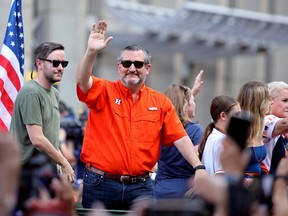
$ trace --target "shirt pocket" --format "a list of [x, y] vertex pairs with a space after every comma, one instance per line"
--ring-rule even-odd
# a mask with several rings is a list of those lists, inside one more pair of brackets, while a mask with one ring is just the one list
[[129, 128], [131, 124], [130, 121], [128, 114], [121, 110], [116, 108], [113, 108], [113, 118], [111, 118], [110, 127], [111, 129], [112, 127], [113, 133], [126, 140], [130, 135], [130, 130]]
[[136, 127], [136, 133], [139, 138], [139, 142], [144, 143], [152, 143], [160, 136], [161, 130], [161, 120], [160, 122], [161, 112], [159, 111], [153, 111], [153, 113], [150, 113], [144, 114], [136, 118], [135, 123]]

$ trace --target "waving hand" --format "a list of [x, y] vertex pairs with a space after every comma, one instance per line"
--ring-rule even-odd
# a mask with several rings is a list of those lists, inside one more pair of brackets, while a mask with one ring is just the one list
[[111, 36], [106, 39], [105, 37], [107, 30], [107, 23], [105, 20], [101, 20], [98, 22], [98, 26], [96, 23], [93, 24], [88, 41], [88, 49], [92, 51], [92, 50], [98, 52], [107, 46], [107, 44], [111, 41], [113, 37]]

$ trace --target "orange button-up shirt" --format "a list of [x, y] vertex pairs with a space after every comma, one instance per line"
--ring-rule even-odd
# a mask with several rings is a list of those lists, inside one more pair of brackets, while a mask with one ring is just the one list
[[186, 135], [186, 133], [178, 117], [170, 100], [164, 95], [144, 85], [138, 94], [137, 101], [133, 101], [131, 92], [122, 85], [120, 81], [115, 82], [93, 77], [93, 85], [86, 95], [82, 92], [79, 86], [77, 86], [77, 93], [79, 100], [85, 103], [89, 109], [88, 119], [82, 148], [81, 159], [84, 162], [108, 173], [120, 175], [141, 175], [146, 172], [150, 172], [158, 160], [160, 153], [161, 143], [167, 146], [172, 145], [172, 143]]

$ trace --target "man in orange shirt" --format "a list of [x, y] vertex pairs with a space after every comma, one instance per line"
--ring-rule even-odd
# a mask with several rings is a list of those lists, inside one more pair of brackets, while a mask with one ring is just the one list
[[167, 146], [175, 145], [187, 160], [197, 171], [195, 177], [195, 185], [203, 175], [207, 175], [205, 168], [198, 158], [197, 154], [178, 117], [170, 100], [162, 94], [144, 85], [151, 68], [151, 55], [141, 47], [136, 45], [128, 46], [123, 49], [117, 59], [118, 72], [121, 78], [117, 81], [113, 82], [92, 76], [92, 68], [98, 54], [111, 41], [112, 37], [105, 38], [107, 27], [107, 21], [99, 21], [98, 25], [94, 23], [89, 37], [87, 50], [77, 69], [76, 78], [78, 99], [89, 107], [89, 115], [80, 159], [86, 163], [84, 178], [82, 206], [89, 209], [95, 201], [101, 201], [107, 209], [129, 210], [135, 199], [143, 196], [153, 197], [153, 183], [149, 174], [159, 158], [161, 143]]

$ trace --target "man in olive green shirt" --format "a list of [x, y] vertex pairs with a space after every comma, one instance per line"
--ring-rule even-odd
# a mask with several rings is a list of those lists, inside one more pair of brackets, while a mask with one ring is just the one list
[[34, 54], [37, 73], [35, 78], [22, 87], [16, 98], [12, 118], [10, 129], [13, 134], [17, 137], [22, 148], [22, 172], [21, 183], [28, 184], [31, 190], [27, 192], [28, 188], [20, 184], [20, 193], [19, 198], [22, 206], [27, 198], [34, 195], [31, 188], [38, 185], [34, 185], [35, 176], [40, 177], [41, 173], [47, 173], [47, 164], [51, 172], [55, 172], [56, 163], [61, 167], [63, 172], [67, 175], [67, 179], [72, 182], [75, 180], [74, 172], [71, 166], [59, 150], [59, 133], [60, 125], [59, 102], [59, 95], [58, 91], [52, 84], [61, 81], [64, 72], [64, 68], [68, 65], [68, 61], [65, 61], [65, 54], [63, 45], [56, 43], [46, 42], [39, 45], [35, 50]]

